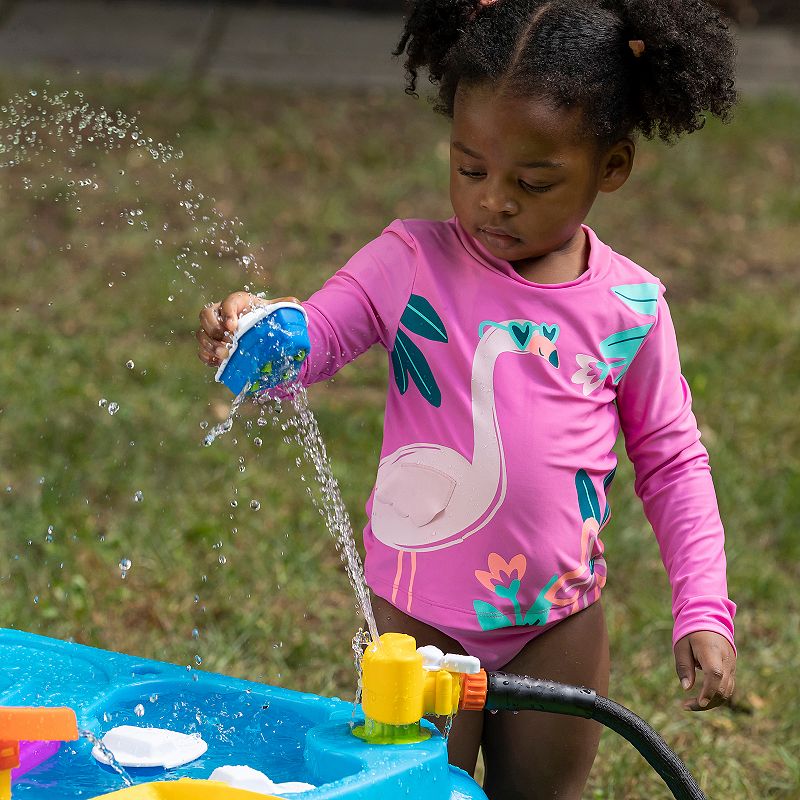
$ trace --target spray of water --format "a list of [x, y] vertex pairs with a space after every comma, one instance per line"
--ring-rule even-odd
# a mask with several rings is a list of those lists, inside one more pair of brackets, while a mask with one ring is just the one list
[[[183, 155], [180, 149], [154, 140], [141, 129], [135, 116], [91, 104], [80, 90], [52, 90], [48, 80], [44, 87], [16, 94], [0, 105], [0, 167], [20, 177], [24, 190], [40, 201], [70, 204], [80, 214], [92, 194], [104, 190], [113, 195], [118, 189], [98, 175], [95, 163], [78, 157], [87, 147], [104, 153], [131, 152], [168, 174], [169, 182], [177, 194], [177, 206], [186, 217], [195, 235], [178, 243], [173, 265], [179, 274], [173, 279], [174, 293], [181, 293], [187, 282], [196, 289], [207, 289], [202, 277], [205, 264], [224, 257], [234, 259], [247, 276], [263, 285], [263, 273], [249, 243], [243, 238], [243, 224], [237, 217], [229, 218], [217, 208], [215, 199], [198, 190], [193, 181], [180, 175], [175, 166]], [[294, 437], [313, 471], [320, 489], [318, 505], [342, 559], [373, 640], [377, 640], [377, 630], [350, 522], [305, 390], [299, 387], [292, 393]], [[118, 209], [119, 224], [152, 236], [153, 246], [161, 252], [172, 230], [169, 223], [154, 220], [138, 199], [129, 206]], [[205, 438], [206, 446], [232, 428], [235, 416], [245, 399], [247, 388], [235, 400], [227, 419], [212, 429]], [[30, 162], [49, 171], [47, 183], [36, 183], [22, 173]], [[120, 404], [102, 399], [98, 403], [113, 417]], [[127, 557], [119, 562], [120, 576], [125, 578], [131, 566]], [[131, 358], [123, 364], [128, 371], [135, 367]], [[126, 169], [119, 169], [119, 180], [126, 180]], [[134, 502], [141, 502], [140, 491]]]
[[101, 740], [90, 731], [86, 730], [79, 730], [80, 737], [88, 740], [93, 746], [97, 748], [107, 761], [110, 768], [119, 775], [126, 787], [132, 787], [134, 783], [128, 772], [119, 764], [114, 755]]

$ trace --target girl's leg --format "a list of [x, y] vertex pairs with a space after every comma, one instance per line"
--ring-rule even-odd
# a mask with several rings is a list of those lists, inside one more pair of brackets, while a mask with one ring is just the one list
[[[490, 800], [535, 800], [540, 797], [552, 800], [579, 800], [597, 751], [601, 729], [598, 723], [580, 718], [542, 712], [522, 711], [517, 714], [502, 711], [494, 714], [484, 711], [483, 752], [486, 769], [484, 788]], [[592, 688], [599, 694], [607, 695], [609, 672], [608, 638], [602, 606], [599, 601], [562, 621], [551, 629], [530, 641], [520, 653], [505, 666], [502, 671]]]
[[[446, 653], [466, 654], [462, 646], [456, 641], [436, 629], [405, 614], [380, 597], [373, 595], [372, 602], [379, 633], [392, 632], [409, 634], [414, 637], [418, 646], [432, 644]], [[481, 740], [483, 724], [483, 715], [479, 713], [462, 713], [454, 718], [448, 741], [448, 751], [449, 761], [472, 775], [474, 771]], [[442, 730], [445, 722], [445, 718], [435, 717], [432, 721]]]

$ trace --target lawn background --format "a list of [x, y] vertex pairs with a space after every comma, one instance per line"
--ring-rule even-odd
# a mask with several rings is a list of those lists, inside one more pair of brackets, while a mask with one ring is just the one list
[[[280, 685], [350, 698], [355, 690], [350, 639], [359, 623], [344, 569], [307, 491], [314, 478], [278, 423], [259, 428], [252, 409], [212, 448], [203, 448], [201, 423], [222, 419], [231, 399], [197, 360], [192, 332], [200, 306], [242, 286], [304, 297], [395, 217], [447, 217], [447, 124], [420, 102], [394, 93], [293, 93], [251, 89], [95, 82], [82, 87], [88, 103], [137, 115], [146, 135], [182, 148], [183, 159], [160, 166], [127, 139], [110, 154], [88, 145], [72, 157], [62, 141], [30, 163], [0, 171], [0, 490], [0, 624], [187, 665]], [[600, 198], [589, 220], [604, 240], [664, 279], [704, 441], [709, 449], [727, 536], [730, 591], [738, 606], [739, 688], [734, 708], [694, 716], [682, 711], [670, 648], [669, 588], [624, 458], [611, 495], [613, 519], [605, 534], [610, 577], [605, 596], [614, 667], [610, 695], [650, 721], [686, 761], [711, 799], [800, 797], [800, 696], [795, 675], [799, 661], [800, 465], [796, 400], [800, 389], [800, 279], [795, 260], [800, 244], [799, 103], [773, 98], [744, 103], [730, 126], [715, 124], [671, 148], [643, 141], [631, 181], [614, 196]], [[309, 394], [356, 530], [360, 531], [379, 452], [387, 372], [385, 353], [374, 350]], [[606, 733], [586, 797], [666, 799], [668, 791], [635, 753]], [[244, 224], [231, 227], [254, 246], [225, 248], [200, 219], [212, 207]], [[31, 87], [0, 79], [0, 98]], [[193, 220], [178, 203], [203, 195]], [[250, 251], [261, 268], [243, 270], [240, 257]], [[123, 557], [133, 562], [125, 581], [117, 565]], [[100, 398], [121, 405], [112, 417]]]

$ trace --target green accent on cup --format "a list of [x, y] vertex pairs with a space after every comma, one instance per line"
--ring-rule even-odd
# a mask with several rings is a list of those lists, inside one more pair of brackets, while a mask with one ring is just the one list
[[431, 732], [421, 726], [419, 722], [402, 725], [383, 723], [365, 717], [364, 725], [355, 727], [352, 731], [353, 735], [370, 744], [411, 744], [424, 741], [431, 737]]

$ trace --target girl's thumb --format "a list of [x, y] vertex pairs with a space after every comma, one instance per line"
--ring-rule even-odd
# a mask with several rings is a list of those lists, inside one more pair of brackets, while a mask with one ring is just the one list
[[685, 691], [690, 689], [693, 685], [695, 680], [695, 674], [694, 659], [688, 639], [679, 640], [675, 647], [675, 656], [676, 672], [682, 687]]

